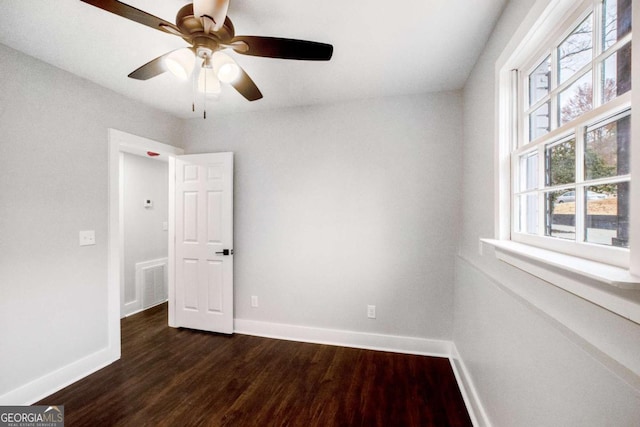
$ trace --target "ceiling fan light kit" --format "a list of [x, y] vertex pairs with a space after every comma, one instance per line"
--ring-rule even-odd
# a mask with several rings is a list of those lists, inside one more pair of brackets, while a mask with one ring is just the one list
[[165, 65], [170, 72], [180, 79], [185, 80], [191, 75], [195, 64], [195, 56], [192, 50], [188, 48], [184, 48], [173, 51], [164, 58]]
[[[262, 94], [254, 82], [232, 57], [220, 51], [227, 49], [243, 55], [294, 60], [327, 61], [331, 59], [333, 51], [333, 45], [310, 41], [275, 37], [253, 36], [236, 36], [234, 27], [227, 14], [229, 0], [193, 0], [193, 4], [187, 4], [178, 11], [175, 25], [117, 0], [80, 0], [83, 2], [163, 32], [178, 36], [187, 42], [190, 46], [167, 53], [150, 61], [129, 74], [130, 79], [147, 80], [168, 71], [185, 80], [192, 74], [195, 83], [197, 72], [198, 90], [208, 93], [220, 93], [220, 82], [230, 85], [248, 101], [253, 101], [263, 98]], [[199, 62], [198, 71], [193, 72], [195, 59]]]
[[221, 92], [221, 86], [220, 81], [217, 77], [215, 71], [211, 68], [202, 67], [199, 72], [197, 85], [198, 91], [207, 95], [219, 95]]
[[215, 73], [219, 80], [224, 83], [230, 83], [234, 81], [238, 78], [239, 74], [239, 67], [237, 63], [228, 55], [220, 51], [218, 51], [213, 53], [212, 62]]

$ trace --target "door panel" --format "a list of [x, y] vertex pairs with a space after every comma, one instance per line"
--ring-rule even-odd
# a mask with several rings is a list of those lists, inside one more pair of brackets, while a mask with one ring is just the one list
[[220, 313], [223, 311], [224, 281], [224, 269], [222, 261], [209, 261], [208, 264], [207, 276], [208, 292], [208, 311]]
[[[174, 300], [175, 320], [173, 326], [225, 333], [233, 332], [233, 166], [233, 153], [213, 153], [196, 155], [178, 156], [175, 160], [175, 264]], [[229, 250], [227, 255], [223, 255], [225, 249]]]

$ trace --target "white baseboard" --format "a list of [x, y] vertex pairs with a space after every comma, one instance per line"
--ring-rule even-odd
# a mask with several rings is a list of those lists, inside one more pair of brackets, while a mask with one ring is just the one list
[[450, 359], [453, 371], [470, 416], [475, 427], [491, 427], [491, 423], [481, 402], [475, 387], [464, 362], [460, 356], [454, 343], [452, 342]]
[[143, 310], [141, 302], [137, 298], [136, 300], [124, 303], [123, 308], [121, 312], [120, 318], [124, 318], [130, 316], [139, 312]]
[[401, 353], [445, 357], [450, 357], [452, 342], [450, 341], [367, 333], [310, 327], [240, 319], [235, 318], [234, 323], [234, 333], [294, 341], [314, 343]]
[[140, 313], [153, 308], [159, 305], [161, 305], [166, 303], [169, 301], [166, 299], [164, 300], [151, 305], [148, 307], [141, 308], [134, 311], [130, 313], [128, 313], [121, 317], [123, 319]]
[[[110, 348], [105, 348], [52, 372], [45, 375], [0, 396], [0, 405], [31, 405], [36, 402], [87, 376], [97, 371], [119, 359], [119, 355], [115, 354]], [[54, 404], [57, 402], [50, 402], [49, 403]]]

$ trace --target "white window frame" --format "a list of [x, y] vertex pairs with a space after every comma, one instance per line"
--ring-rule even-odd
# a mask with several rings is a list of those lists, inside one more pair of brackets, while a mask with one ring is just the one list
[[[575, 182], [556, 188], [576, 191], [575, 240], [566, 240], [545, 236], [545, 207], [544, 192], [553, 189], [544, 185], [544, 167], [540, 166], [539, 186], [532, 193], [538, 194], [538, 235], [519, 232], [517, 228], [519, 207], [515, 200], [518, 192], [519, 161], [520, 155], [533, 151], [538, 151], [538, 162], [545, 161], [545, 147], [570, 139], [575, 139], [576, 159], [582, 160], [584, 152], [584, 130], [597, 122], [631, 110], [631, 91], [603, 104], [597, 101], [600, 96], [599, 84], [601, 69], [599, 65], [614, 52], [628, 43], [631, 39], [631, 34], [622, 38], [604, 52], [600, 52], [601, 44], [598, 30], [601, 19], [600, 8], [601, 0], [576, 0], [576, 10], [566, 16], [556, 31], [551, 33], [543, 47], [528, 50], [532, 53], [518, 68], [522, 71], [511, 77], [516, 80], [517, 89], [513, 88], [510, 93], [517, 91], [516, 96], [517, 102], [511, 118], [516, 129], [512, 132], [511, 149], [512, 195], [511, 240], [614, 265], [629, 269], [629, 249], [584, 242], [584, 207], [582, 193], [589, 183], [582, 179], [582, 162], [578, 160]], [[590, 61], [561, 84], [554, 84], [558, 81], [557, 47], [592, 13], [593, 39], [592, 48], [596, 53]], [[558, 108], [558, 95], [584, 76], [586, 72], [591, 74], [594, 106], [592, 110], [563, 125], [559, 125]], [[529, 106], [528, 93], [529, 76], [545, 58], [550, 58], [552, 65], [552, 85], [548, 94]], [[528, 115], [546, 102], [550, 103], [550, 120], [551, 132], [529, 141]], [[605, 181], [629, 181], [629, 176], [611, 178]]]
[[[550, 53], [548, 48], [535, 50], [530, 46], [546, 46], [550, 34], [555, 34], [555, 40], [562, 40], [562, 34], [568, 34], [573, 28], [565, 27], [563, 32], [559, 33], [555, 30], [571, 16], [575, 23], [584, 11], [584, 4], [600, 0], [536, 0], [526, 18], [514, 34], [496, 64], [496, 144], [495, 181], [496, 199], [495, 234], [493, 239], [480, 239], [495, 248], [495, 253], [498, 258], [553, 284], [636, 322], [640, 324], [640, 226], [630, 226], [630, 248], [622, 251], [628, 254], [623, 262], [608, 262], [606, 257], [592, 256], [593, 245], [585, 244], [587, 254], [561, 247], [565, 242], [550, 238], [543, 239], [554, 241], [548, 246], [541, 246], [537, 242], [515, 236], [513, 230], [514, 218], [512, 212], [514, 181], [512, 157], [512, 140], [526, 131], [514, 118], [523, 96], [512, 96], [519, 90], [525, 90], [514, 76], [513, 70], [527, 64], [534, 67]], [[631, 181], [637, 183], [631, 193], [630, 223], [634, 225], [640, 224], [640, 181], [640, 108], [636, 107], [636, 113], [631, 122]], [[640, 42], [632, 43], [632, 92], [621, 96], [609, 102], [621, 111], [633, 104], [640, 107]], [[565, 136], [571, 132], [573, 124], [552, 130], [545, 138]], [[635, 30], [640, 32], [640, 6], [634, 4], [632, 11]], [[586, 121], [593, 122], [598, 120], [598, 115], [603, 113], [599, 108], [584, 115]], [[603, 284], [624, 289], [634, 289], [631, 294], [618, 290], [602, 288]], [[604, 247], [605, 252], [616, 253], [620, 248]], [[539, 223], [538, 227], [544, 227], [544, 223]]]

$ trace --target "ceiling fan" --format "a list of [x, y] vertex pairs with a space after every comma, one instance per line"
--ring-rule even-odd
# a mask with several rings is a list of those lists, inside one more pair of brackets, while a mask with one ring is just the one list
[[333, 45], [318, 42], [274, 37], [252, 36], [236, 36], [234, 27], [227, 15], [229, 0], [193, 0], [193, 4], [187, 4], [178, 11], [175, 25], [141, 10], [116, 0], [80, 0], [86, 3], [147, 26], [182, 38], [191, 46], [169, 52], [152, 60], [130, 73], [128, 77], [140, 80], [146, 80], [168, 71], [185, 78], [190, 75], [197, 57], [201, 63], [201, 69], [199, 77], [199, 89], [206, 93], [215, 93], [220, 91], [220, 81], [229, 84], [248, 100], [253, 101], [260, 99], [263, 95], [248, 74], [228, 55], [222, 52], [223, 49], [230, 49], [240, 54], [263, 57], [301, 60], [324, 61], [331, 59], [333, 51]]

